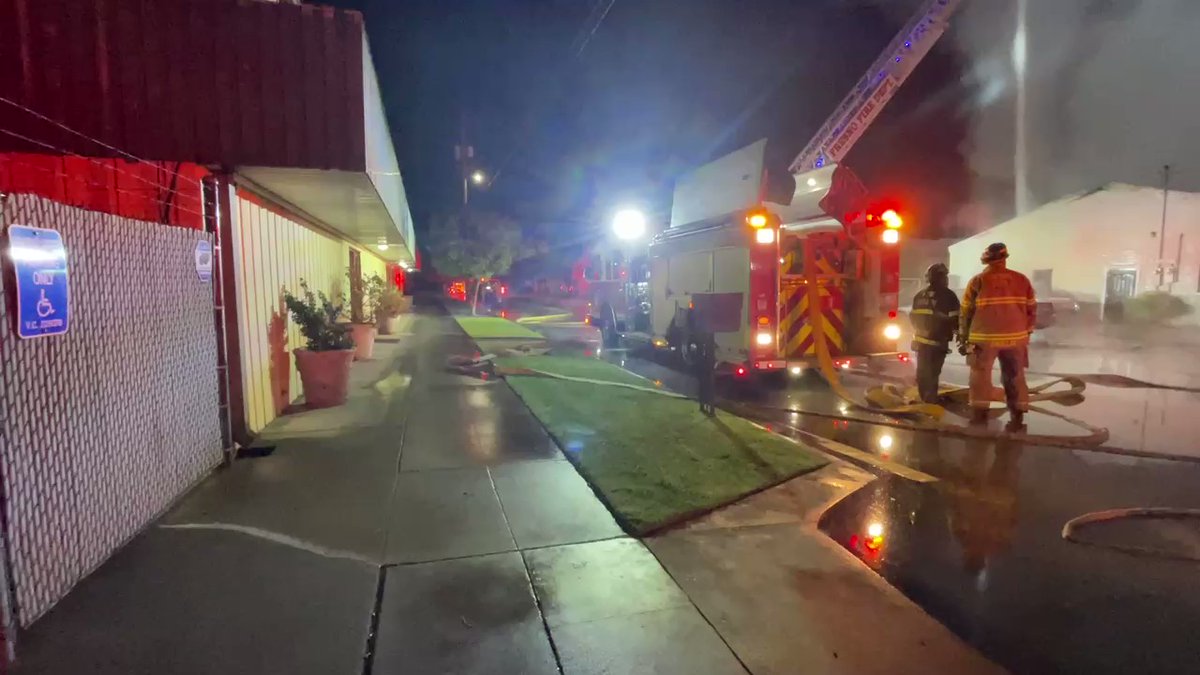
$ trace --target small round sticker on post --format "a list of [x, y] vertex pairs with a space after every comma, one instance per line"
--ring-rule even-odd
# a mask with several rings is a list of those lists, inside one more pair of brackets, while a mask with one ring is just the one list
[[197, 275], [200, 280], [207, 283], [211, 280], [213, 264], [213, 249], [210, 242], [203, 240], [199, 240], [196, 244], [194, 252], [194, 262]]

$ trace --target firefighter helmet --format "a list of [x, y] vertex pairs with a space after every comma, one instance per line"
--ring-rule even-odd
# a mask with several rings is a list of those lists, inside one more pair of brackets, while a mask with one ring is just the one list
[[1006, 244], [997, 242], [989, 245], [981, 257], [981, 262], [986, 264], [1006, 259], [1008, 255]]
[[930, 283], [932, 283], [937, 279], [947, 279], [949, 275], [949, 271], [946, 264], [938, 262], [929, 266], [925, 272], [925, 280]]

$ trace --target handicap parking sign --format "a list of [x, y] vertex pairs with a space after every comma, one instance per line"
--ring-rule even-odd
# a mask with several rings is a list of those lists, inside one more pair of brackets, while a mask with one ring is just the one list
[[9, 253], [15, 273], [17, 304], [18, 336], [22, 338], [46, 337], [66, 333], [69, 327], [69, 289], [66, 253], [60, 233], [54, 230], [12, 224], [8, 231]]

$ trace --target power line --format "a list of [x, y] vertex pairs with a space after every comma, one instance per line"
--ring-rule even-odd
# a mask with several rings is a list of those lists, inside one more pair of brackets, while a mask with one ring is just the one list
[[[616, 0], [598, 0], [593, 5], [580, 30], [567, 49], [574, 52], [571, 56], [572, 61], [578, 60], [595, 35], [614, 5]], [[518, 142], [514, 144], [493, 174], [489, 184], [493, 186], [518, 150], [524, 143], [530, 133], [527, 129]]]
[[[45, 148], [65, 157], [78, 157], [86, 160], [106, 170], [111, 170], [117, 173], [123, 174], [152, 187], [157, 191], [168, 190], [167, 186], [153, 182], [135, 174], [123, 170], [113, 165], [106, 164], [95, 158], [84, 156], [69, 152], [46, 142], [37, 140], [5, 128], [0, 128], [0, 132], [20, 140]], [[173, 206], [179, 210], [196, 216], [203, 217], [203, 212], [188, 208], [176, 201]], [[157, 168], [161, 168], [154, 164], [138, 159], [140, 163]], [[114, 186], [114, 191], [132, 193], [132, 191], [124, 190]], [[154, 199], [164, 205], [170, 204], [160, 199]], [[196, 181], [197, 186], [201, 186], [200, 181]], [[90, 184], [96, 188], [100, 184]], [[200, 209], [205, 203], [201, 200]]]
[[[30, 114], [39, 119], [54, 125], [68, 132], [97, 144], [128, 159], [139, 163], [153, 165], [153, 163], [136, 156], [122, 149], [90, 136], [26, 106], [0, 95], [0, 102], [6, 103]], [[48, 147], [47, 144], [22, 137], [24, 140]], [[69, 155], [75, 154], [61, 150], [57, 151]], [[17, 136], [12, 132], [6, 132], [12, 135]], [[200, 181], [196, 181], [196, 185], [200, 185]]]

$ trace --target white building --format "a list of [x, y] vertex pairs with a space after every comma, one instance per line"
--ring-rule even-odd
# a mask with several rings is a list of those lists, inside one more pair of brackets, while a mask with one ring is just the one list
[[1167, 194], [1165, 228], [1163, 221], [1163, 193], [1161, 189], [1114, 183], [1100, 189], [1059, 199], [949, 246], [951, 287], [962, 288], [970, 277], [982, 269], [979, 258], [983, 250], [993, 242], [1005, 242], [1010, 253], [1009, 266], [1030, 276], [1040, 297], [1069, 295], [1086, 308], [1099, 310], [1109, 300], [1161, 289], [1179, 296], [1197, 308], [1188, 321], [1200, 321], [1200, 194], [1173, 190]]
[[928, 239], [906, 238], [902, 237], [900, 245], [900, 270], [899, 305], [903, 308], [910, 307], [913, 298], [918, 291], [926, 286], [924, 275], [929, 266], [938, 262], [949, 264], [948, 249], [955, 240], [947, 239]]

